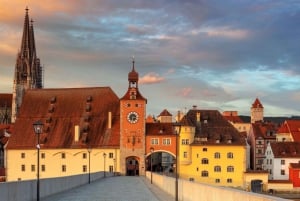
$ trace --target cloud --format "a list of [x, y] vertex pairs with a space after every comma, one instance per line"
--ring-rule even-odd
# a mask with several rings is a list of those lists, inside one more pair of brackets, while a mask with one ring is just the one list
[[165, 79], [166, 78], [159, 76], [157, 73], [151, 72], [147, 74], [140, 78], [139, 83], [144, 84], [149, 84], [160, 83], [164, 81]]

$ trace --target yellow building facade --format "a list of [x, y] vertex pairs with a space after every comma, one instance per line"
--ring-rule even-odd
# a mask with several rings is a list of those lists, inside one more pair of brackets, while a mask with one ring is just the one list
[[[107, 172], [111, 173], [120, 172], [119, 158], [120, 154], [119, 149], [46, 149], [40, 149], [40, 179], [47, 178], [62, 177], [82, 174], [86, 174], [98, 172]], [[23, 149], [25, 150], [9, 150], [7, 153], [7, 172], [7, 181], [15, 181], [36, 179], [37, 173], [37, 150]]]

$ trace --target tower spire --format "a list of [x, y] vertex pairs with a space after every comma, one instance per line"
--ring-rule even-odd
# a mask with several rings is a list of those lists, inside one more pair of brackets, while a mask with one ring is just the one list
[[23, 96], [27, 89], [38, 88], [42, 88], [42, 68], [40, 64], [40, 60], [37, 56], [37, 53], [35, 43], [33, 24], [33, 20], [29, 21], [29, 10], [26, 6], [25, 13], [23, 31], [21, 44], [21, 48], [17, 55], [14, 78], [13, 89], [12, 113], [12, 122], [14, 122], [16, 118], [19, 109], [22, 102]]

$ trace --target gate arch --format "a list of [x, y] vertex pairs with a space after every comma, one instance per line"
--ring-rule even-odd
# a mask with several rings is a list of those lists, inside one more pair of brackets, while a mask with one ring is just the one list
[[140, 161], [139, 157], [135, 156], [130, 156], [126, 158], [126, 176], [138, 176], [139, 174], [139, 169]]

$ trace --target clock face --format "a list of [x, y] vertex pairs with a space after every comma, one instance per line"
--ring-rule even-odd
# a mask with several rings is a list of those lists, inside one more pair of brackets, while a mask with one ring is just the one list
[[130, 112], [129, 114], [128, 112], [127, 120], [131, 123], [137, 123], [138, 119], [138, 114], [135, 112]]

